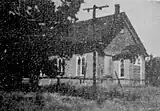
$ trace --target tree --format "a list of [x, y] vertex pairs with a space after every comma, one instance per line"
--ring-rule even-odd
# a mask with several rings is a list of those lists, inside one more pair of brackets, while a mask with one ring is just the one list
[[148, 61], [147, 59], [145, 66], [146, 70], [146, 78], [149, 84], [156, 86], [159, 86], [160, 84], [160, 80], [159, 82], [160, 76], [160, 57], [153, 57], [151, 54]]
[[[30, 75], [32, 80], [36, 79], [39, 74], [40, 70], [46, 68], [43, 66], [49, 65], [48, 56], [53, 55], [57, 55], [63, 57], [69, 57], [72, 55], [70, 51], [66, 51], [68, 46], [69, 42], [63, 40], [63, 38], [67, 36], [68, 32], [68, 28], [70, 24], [77, 20], [76, 15], [79, 10], [81, 3], [83, 3], [83, 0], [60, 0], [60, 5], [58, 6], [51, 0], [27, 0], [23, 1], [13, 0], [14, 1], [6, 0], [2, 0], [0, 7], [0, 11], [3, 16], [0, 17], [0, 47], [1, 47], [0, 54], [1, 59], [0, 64], [1, 81], [8, 85], [9, 85], [8, 80], [13, 81], [16, 85], [18, 77], [21, 82], [22, 77]], [[53, 73], [55, 77], [58, 73]]]

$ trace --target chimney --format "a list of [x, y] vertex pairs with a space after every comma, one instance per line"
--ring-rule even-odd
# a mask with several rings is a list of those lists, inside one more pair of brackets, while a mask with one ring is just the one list
[[115, 4], [115, 14], [119, 14], [120, 12], [120, 5], [119, 4]]

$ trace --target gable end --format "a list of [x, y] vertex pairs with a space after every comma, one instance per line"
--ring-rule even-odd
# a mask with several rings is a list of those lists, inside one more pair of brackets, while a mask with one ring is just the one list
[[123, 16], [122, 17], [125, 24], [128, 29], [128, 30], [132, 36], [132, 38], [137, 46], [138, 44], [141, 50], [145, 56], [149, 56], [148, 55], [144, 46], [139, 37], [134, 28], [129, 19], [125, 13], [124, 11], [122, 14]]

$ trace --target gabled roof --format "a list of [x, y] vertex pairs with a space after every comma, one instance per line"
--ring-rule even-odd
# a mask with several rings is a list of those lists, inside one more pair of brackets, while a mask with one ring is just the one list
[[114, 36], [112, 35], [115, 34], [118, 28], [120, 28], [121, 25], [122, 27], [121, 17], [121, 13], [117, 15], [115, 15], [115, 14], [107, 16], [96, 18], [95, 23], [94, 21], [95, 26], [95, 30], [94, 35], [95, 38], [93, 38], [93, 30], [92, 19], [87, 20], [78, 22], [72, 25], [69, 29], [69, 33], [68, 38], [73, 40], [73, 41], [77, 43], [77, 42], [81, 42], [82, 43], [88, 41], [102, 41], [104, 39], [109, 39]]
[[[94, 48], [94, 46], [96, 46], [98, 51], [99, 50], [104, 50], [111, 42], [121, 30], [126, 25], [130, 32], [135, 44], [139, 46], [141, 51], [147, 55], [146, 50], [137, 34], [127, 16], [124, 11], [120, 13], [102, 17], [96, 18], [95, 23], [95, 27], [94, 38], [93, 35], [93, 30], [92, 19], [84, 21], [81, 21], [74, 24], [69, 28], [69, 33], [68, 37], [64, 38], [70, 41], [72, 41], [72, 50], [75, 54], [82, 53], [92, 52]], [[108, 49], [112, 51], [114, 49]], [[98, 49], [100, 47], [102, 48]], [[101, 52], [103, 51], [99, 51]]]
[[[121, 55], [121, 52], [123, 56], [126, 50], [127, 50], [135, 53], [132, 55], [138, 54], [146, 56], [148, 55], [145, 48], [140, 39], [138, 35], [133, 27], [126, 14], [124, 13], [126, 12], [122, 12], [121, 15], [124, 28], [125, 32], [124, 34], [122, 33], [123, 34], [118, 34], [117, 37], [114, 38], [106, 48], [105, 51], [106, 54], [114, 56]], [[134, 49], [138, 49], [139, 50], [134, 50]], [[135, 46], [137, 47], [132, 47]], [[125, 30], [126, 29], [128, 30]], [[131, 47], [133, 48], [130, 48]]]
[[124, 21], [127, 26], [129, 30], [132, 35], [132, 37], [137, 46], [139, 46], [139, 47], [142, 53], [143, 51], [147, 57], [148, 55], [144, 46], [141, 40], [140, 39], [140, 38], [136, 32], [134, 28], [126, 14], [123, 12], [123, 16], [122, 16]]
[[123, 22], [121, 20], [121, 13], [117, 15], [111, 15], [98, 18], [96, 18], [95, 23], [95, 28], [94, 37], [96, 38], [93, 38], [93, 30], [92, 19], [84, 21], [81, 21], [74, 24], [69, 28], [69, 33], [68, 37], [64, 38], [70, 41], [72, 41], [73, 50], [76, 54], [79, 53], [84, 53], [93, 51], [94, 46], [98, 47], [97, 48], [98, 51], [100, 46], [102, 50], [103, 49], [104, 49], [116, 35], [123, 27]]

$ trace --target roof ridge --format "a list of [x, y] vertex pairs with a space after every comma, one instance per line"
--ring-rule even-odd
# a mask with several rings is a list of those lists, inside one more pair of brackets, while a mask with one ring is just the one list
[[[103, 16], [99, 17], [96, 17], [96, 19], [99, 19], [111, 17], [115, 15], [116, 14], [112, 14], [110, 15]], [[89, 21], [93, 19], [86, 19], [88, 20], [84, 20], [76, 22], [77, 23], [79, 23]], [[125, 12], [120, 12], [119, 14], [123, 15]]]

